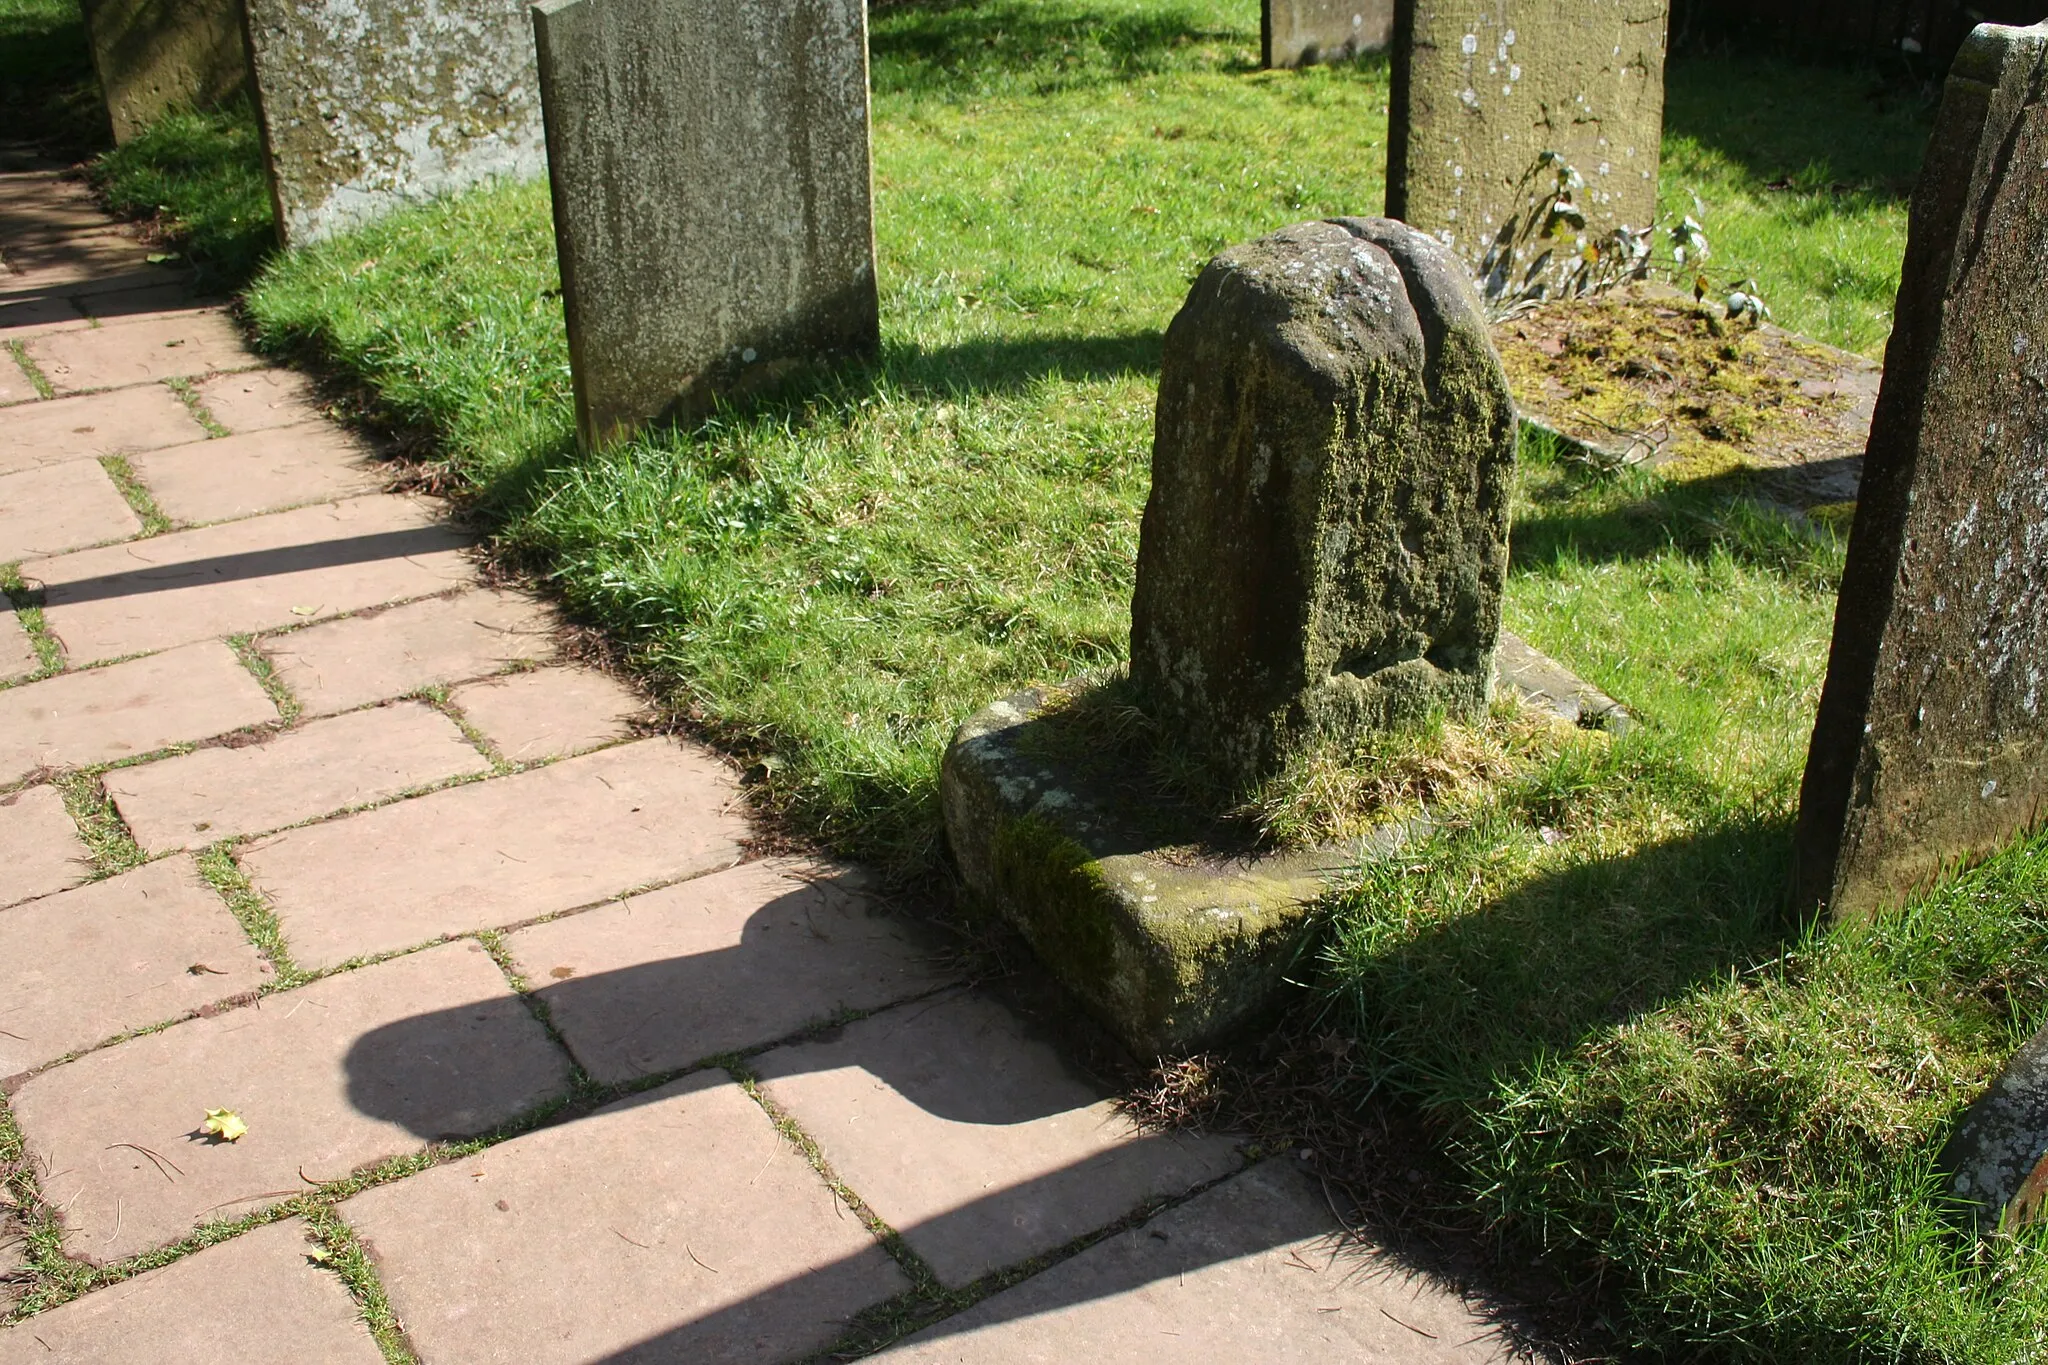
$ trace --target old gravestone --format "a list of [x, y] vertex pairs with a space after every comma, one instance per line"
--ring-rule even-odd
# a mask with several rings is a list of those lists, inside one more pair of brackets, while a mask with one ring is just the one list
[[248, 71], [239, 0], [86, 0], [83, 12], [93, 59], [117, 144], [127, 142], [167, 112], [183, 108], [206, 108], [227, 100], [245, 89]]
[[874, 352], [879, 342], [871, 199], [865, 10], [861, 0], [700, 0], [550, 0], [533, 11], [580, 437], [597, 445], [657, 416], [698, 416], [718, 399], [767, 387], [820, 357]]
[[1143, 519], [1132, 627], [1132, 680], [1155, 715], [1239, 784], [1270, 774], [1303, 746], [1350, 737], [1440, 709], [1470, 715], [1486, 705], [1499, 626], [1515, 427], [1509, 392], [1470, 287], [1445, 250], [1413, 229], [1383, 219], [1299, 226], [1221, 256], [1203, 273], [1169, 331], [1155, 429], [1152, 492]]
[[544, 167], [544, 150], [530, 26], [522, 0], [245, 0], [250, 55], [279, 231], [288, 244], [308, 243], [361, 225], [404, 205], [473, 186], [494, 177], [535, 177]]
[[1952, 70], [1911, 212], [1908, 247], [1837, 611], [1830, 663], [1810, 748], [1796, 835], [1798, 895], [1842, 915], [1863, 915], [1897, 903], [1948, 863], [1985, 854], [2048, 816], [2048, 273], [2048, 24], [2022, 29], [1986, 25], [1970, 36]]
[[1262, 7], [1262, 64], [1268, 68], [1289, 68], [1347, 60], [1365, 52], [1384, 50], [1390, 42], [1394, 22], [1395, 0], [1264, 0]]
[[1425, 230], [1447, 244], [1476, 272], [1495, 238], [1512, 230], [1530, 210], [1525, 179], [1544, 151], [1559, 153], [1586, 181], [1574, 201], [1586, 217], [1585, 232], [1597, 238], [1617, 226], [1646, 227], [1655, 217], [1664, 98], [1664, 69], [1668, 0], [1403, 0], [1396, 17], [1386, 213]]
[[[1470, 281], [1439, 243], [1396, 222], [1355, 219], [1301, 224], [1222, 254], [1205, 268], [1167, 334], [1155, 426], [1153, 489], [1142, 529], [1133, 624], [1132, 688], [1170, 743], [1193, 745], [1231, 777], [1257, 777], [1305, 743], [1344, 738], [1434, 707], [1469, 713], [1485, 704], [1494, 674], [1516, 430], [1509, 393]], [[1251, 854], [1205, 846], [1209, 817], [1177, 815], [1094, 752], [1063, 739], [1058, 698], [1041, 688], [996, 702], [963, 724], [943, 763], [942, 789], [949, 840], [967, 885], [1015, 925], [1054, 974], [1140, 1055], [1204, 1045], [1264, 1009], [1312, 939], [1312, 906], [1366, 850], [1362, 845]], [[1592, 716], [1603, 701], [1526, 650], [1519, 661], [1559, 710]], [[1389, 823], [1361, 843], [1395, 847], [1406, 830]]]

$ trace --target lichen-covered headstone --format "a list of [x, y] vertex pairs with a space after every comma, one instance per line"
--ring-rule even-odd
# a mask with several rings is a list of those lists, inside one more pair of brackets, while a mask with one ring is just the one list
[[1964, 1111], [1939, 1158], [1951, 1194], [1981, 1232], [2040, 1223], [2048, 1212], [2048, 1029], [2043, 1029], [2025, 1043], [1984, 1092]]
[[542, 172], [545, 159], [530, 23], [521, 0], [245, 0], [252, 66], [279, 230], [288, 244], [308, 243], [364, 224], [402, 206], [499, 178], [529, 178]]
[[1903, 273], [1838, 605], [1829, 669], [1812, 739], [1796, 837], [1800, 898], [1847, 916], [1896, 904], [1955, 861], [1984, 855], [2048, 816], [2048, 23], [2025, 29], [1982, 25], [1969, 39], [1952, 69], [1912, 210]]
[[1668, 0], [1411, 0], [1396, 24], [1386, 213], [1424, 230], [1446, 243], [1476, 273], [1497, 237], [1514, 229], [1531, 208], [1525, 179], [1545, 151], [1557, 153], [1583, 176], [1585, 187], [1574, 196], [1590, 238], [1621, 226], [1643, 229], [1655, 218], [1662, 122]]
[[1347, 60], [1366, 52], [1383, 50], [1388, 46], [1394, 23], [1395, 0], [1265, 0], [1262, 9], [1263, 65], [1268, 68], [1288, 68]]
[[204, 108], [222, 103], [244, 89], [249, 75], [239, 0], [86, 0], [83, 9], [92, 55], [117, 144], [127, 142], [166, 113], [180, 108]]
[[1154, 718], [1210, 760], [1220, 777], [1242, 785], [1273, 773], [1304, 747], [1345, 741], [1434, 712], [1470, 716], [1487, 703], [1499, 630], [1516, 430], [1511, 398], [1472, 285], [1443, 246], [1389, 219], [1349, 219], [1299, 225], [1219, 255], [1203, 272], [1167, 333], [1155, 426], [1152, 491], [1143, 519], [1133, 611], [1132, 677]]
[[880, 344], [872, 223], [865, 9], [860, 0], [695, 0], [553, 0], [534, 9], [556, 226], [579, 424], [585, 445], [597, 445], [656, 417], [700, 415], [718, 399], [768, 387], [820, 358], [873, 352]]

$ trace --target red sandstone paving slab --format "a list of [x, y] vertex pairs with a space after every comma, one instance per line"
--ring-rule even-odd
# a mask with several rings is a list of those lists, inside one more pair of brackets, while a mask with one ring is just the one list
[[496, 673], [516, 663], [550, 658], [555, 652], [554, 620], [547, 610], [524, 595], [481, 589], [444, 598], [407, 604], [371, 615], [318, 625], [267, 639], [260, 644], [282, 680], [310, 714], [324, 714], [398, 696], [429, 685], [449, 683]]
[[177, 743], [195, 742], [278, 718], [274, 704], [225, 643], [209, 641], [105, 667], [68, 673], [0, 691], [0, 783], [12, 782], [42, 766], [63, 767], [113, 761], [152, 752]]
[[623, 1360], [780, 1362], [807, 1355], [841, 1335], [851, 1315], [909, 1289], [908, 1280], [740, 1088], [719, 1072], [693, 1077], [359, 1196], [341, 1206], [341, 1214], [365, 1239], [396, 1312], [424, 1358], [484, 1365]]
[[18, 180], [12, 175], [0, 176], [0, 254], [22, 245], [85, 232], [106, 231], [112, 222], [80, 185], [73, 183]]
[[23, 340], [45, 332], [83, 328], [88, 325], [85, 314], [67, 299], [46, 296], [29, 298], [15, 302], [0, 304], [0, 340]]
[[438, 593], [474, 577], [462, 549], [471, 538], [438, 520], [433, 505], [422, 499], [378, 495], [326, 504], [22, 564], [22, 576], [44, 588], [45, 620], [75, 662], [105, 659], [225, 634], [263, 630], [388, 602]]
[[150, 490], [163, 513], [177, 521], [192, 523], [220, 521], [379, 491], [386, 481], [366, 448], [344, 431], [322, 420], [297, 426], [198, 442], [133, 456], [132, 465], [139, 480]]
[[0, 475], [0, 563], [52, 554], [141, 534], [142, 524], [97, 460], [81, 459]]
[[[0, 908], [67, 889], [89, 876], [88, 852], [55, 787], [45, 784], [0, 796]], [[7, 1069], [0, 1063], [0, 1075]]]
[[666, 738], [625, 745], [515, 775], [449, 789], [276, 836], [249, 847], [241, 860], [253, 883], [271, 898], [295, 961], [314, 968], [586, 905], [647, 885], [697, 876], [737, 862], [747, 824], [731, 809], [738, 797], [727, 769], [709, 755]]
[[40, 665], [33, 643], [10, 604], [0, 600], [0, 682], [8, 682], [34, 673]]
[[217, 311], [198, 310], [183, 314], [115, 323], [88, 330], [51, 333], [26, 342], [24, 350], [59, 394], [124, 386], [256, 366], [261, 362], [245, 347], [232, 321]]
[[0, 1331], [0, 1365], [183, 1365], [228, 1360], [242, 1365], [382, 1365], [383, 1358], [339, 1277], [315, 1264], [309, 1255], [315, 1248], [305, 1225], [296, 1218], [260, 1228], [129, 1280], [111, 1285]]
[[77, 458], [130, 452], [180, 444], [203, 438], [206, 432], [176, 395], [162, 385], [150, 385], [101, 394], [56, 399], [16, 408], [5, 415], [6, 440], [0, 443], [0, 475]]
[[149, 249], [115, 230], [86, 233], [76, 233], [9, 244], [5, 249], [8, 272], [0, 275], [0, 299], [33, 295], [73, 296], [154, 283], [174, 283], [182, 278], [181, 272], [148, 262]]
[[104, 785], [139, 843], [153, 853], [204, 844], [235, 835], [264, 832], [378, 800], [462, 774], [488, 771], [489, 765], [451, 720], [423, 703], [407, 702], [316, 721], [244, 747], [217, 747], [107, 773]]
[[233, 433], [270, 429], [319, 419], [321, 415], [311, 382], [303, 375], [283, 369], [264, 369], [214, 377], [196, 386], [201, 401], [216, 421]]
[[939, 1001], [908, 1004], [847, 1026], [836, 1038], [779, 1049], [755, 1063], [768, 1095], [816, 1140], [837, 1174], [922, 1255], [945, 1284], [957, 1287], [1115, 1221], [1149, 1199], [1174, 1196], [1229, 1172], [1239, 1163], [1230, 1139], [1142, 1134], [1090, 1085], [1069, 1072], [1052, 1046], [1029, 1038], [1010, 1011], [982, 996], [962, 992]]
[[150, 863], [116, 876], [20, 905], [0, 914], [0, 1076], [14, 1075], [134, 1029], [167, 1021], [259, 988], [267, 979], [267, 967], [224, 902], [200, 876], [190, 856]]
[[[569, 1064], [479, 945], [462, 942], [367, 967], [128, 1041], [33, 1076], [10, 1099], [47, 1199], [60, 1213], [68, 1252], [104, 1263], [174, 1240], [210, 1219], [239, 1217], [281, 1197], [440, 1140], [488, 1131], [567, 1090]], [[247, 1122], [248, 1134], [236, 1143], [211, 1142], [196, 1133], [208, 1108], [231, 1108]], [[140, 1148], [166, 1161], [168, 1172]]]
[[216, 312], [225, 311], [229, 300], [198, 295], [183, 281], [174, 283], [157, 283], [89, 294], [77, 299], [79, 306], [87, 313], [104, 324], [136, 321], [190, 314], [202, 310]]
[[453, 691], [450, 699], [511, 763], [527, 763], [588, 750], [629, 736], [631, 720], [646, 714], [643, 700], [623, 684], [595, 670], [558, 666], [473, 683]]
[[780, 859], [752, 863], [517, 932], [505, 941], [521, 973], [547, 1003], [552, 1020], [578, 1061], [599, 1081], [618, 1082], [684, 1067], [708, 1056], [768, 1044], [845, 1010], [869, 1011], [930, 990], [949, 980], [909, 926], [863, 889], [860, 873]]
[[1284, 1162], [1268, 1162], [1016, 1285], [874, 1357], [895, 1365], [1055, 1365], [1084, 1360], [1127, 1362], [1257, 1362], [1261, 1365], [1475, 1365], [1516, 1360], [1498, 1327], [1447, 1287], [1344, 1237], [1334, 1224], [1320, 1189]]
[[20, 404], [39, 400], [40, 395], [28, 375], [19, 366], [10, 351], [0, 355], [0, 406]]

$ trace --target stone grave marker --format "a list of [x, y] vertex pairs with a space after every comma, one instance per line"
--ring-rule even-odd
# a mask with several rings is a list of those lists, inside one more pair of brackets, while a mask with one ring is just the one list
[[83, 11], [92, 56], [117, 143], [125, 143], [167, 112], [181, 108], [207, 108], [229, 99], [247, 87], [248, 67], [239, 0], [85, 0]]
[[542, 172], [545, 158], [530, 23], [519, 0], [246, 0], [248, 41], [280, 237], [290, 246], [311, 242], [363, 225], [399, 207], [503, 177], [529, 178]]
[[[1206, 267], [1167, 333], [1155, 425], [1153, 483], [1140, 545], [1129, 692], [1166, 749], [1192, 746], [1232, 782], [1258, 779], [1309, 743], [1352, 738], [1436, 708], [1467, 716], [1485, 707], [1496, 676], [1551, 714], [1594, 727], [1625, 721], [1615, 703], [1499, 629], [1517, 421], [1473, 285], [1435, 240], [1387, 219], [1304, 223], [1224, 253]], [[1389, 821], [1342, 847], [1263, 851], [1217, 846], [1213, 813], [1172, 810], [1098, 743], [1061, 728], [1078, 693], [1038, 688], [997, 702], [963, 724], [943, 763], [942, 788], [949, 839], [965, 882], [1017, 927], [1052, 972], [1141, 1055], [1204, 1045], [1264, 1010], [1312, 939], [1311, 907], [1344, 869], [1405, 839], [1409, 827]]]
[[1869, 914], [1899, 902], [1951, 863], [1984, 855], [2048, 816], [2048, 273], [2048, 23], [2028, 28], [1979, 26], [1952, 67], [1911, 213], [1906, 258], [1837, 610], [1829, 668], [1811, 743], [1796, 834], [1798, 896], [1842, 916]]
[[1264, 0], [1262, 7], [1262, 64], [1268, 68], [1289, 68], [1348, 60], [1366, 52], [1384, 50], [1390, 43], [1394, 22], [1395, 0]]
[[1574, 197], [1591, 238], [1621, 226], [1646, 227], [1655, 217], [1664, 97], [1664, 69], [1668, 0], [1408, 0], [1396, 24], [1386, 213], [1434, 235], [1477, 273], [1492, 243], [1531, 210], [1525, 180], [1544, 152], [1556, 152], [1581, 173], [1586, 184]]
[[1221, 255], [1201, 276], [1168, 332], [1156, 416], [1152, 487], [1143, 522], [1132, 616], [1132, 681], [1155, 717], [1239, 785], [1276, 772], [1293, 752], [1322, 740], [1343, 741], [1439, 710], [1470, 716], [1485, 708], [1498, 636], [1516, 429], [1508, 388], [1470, 284], [1439, 245], [1409, 227], [1380, 219], [1302, 225]]
[[550, 0], [533, 10], [580, 439], [591, 447], [655, 418], [700, 416], [719, 399], [766, 389], [823, 357], [874, 353], [880, 344], [872, 220], [865, 9], [860, 0], [700, 0]]

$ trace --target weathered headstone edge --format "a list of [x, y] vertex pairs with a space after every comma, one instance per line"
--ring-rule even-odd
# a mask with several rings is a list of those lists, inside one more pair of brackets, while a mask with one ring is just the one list
[[[1964, 166], [1968, 175], [1923, 174], [1913, 200], [1901, 285], [1849, 543], [1824, 685], [1810, 742], [1794, 833], [1793, 905], [1802, 913], [1825, 911], [1839, 918], [1866, 917], [1894, 907], [1964, 861], [1996, 851], [2016, 831], [1984, 824], [1964, 846], [1931, 848], [1913, 869], [1887, 868], [1883, 887], [1851, 875], [1855, 792], [1875, 786], [1879, 756], [1868, 740], [1868, 716], [1877, 692], [1880, 661], [1894, 605], [1920, 461], [1931, 376], [1951, 329], [1970, 329], [1974, 321], [1950, 317], [1949, 296], [1975, 252], [1958, 261], [1958, 251], [1976, 244], [1970, 230], [1998, 188], [1985, 168], [1984, 148], [2009, 145], [2028, 100], [2000, 98], [2004, 77], [2018, 65], [2034, 63], [2033, 99], [2039, 101], [2048, 64], [2048, 21], [2028, 28], [1983, 24], [1970, 33], [1951, 70], [1925, 160], [1929, 167]], [[2039, 803], [2021, 829], [2039, 828], [2048, 817]]]

